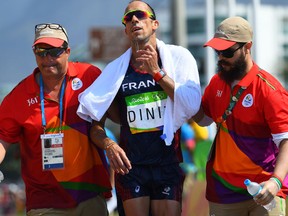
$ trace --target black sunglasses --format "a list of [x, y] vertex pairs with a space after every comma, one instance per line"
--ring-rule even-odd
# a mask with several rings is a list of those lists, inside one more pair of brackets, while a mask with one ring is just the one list
[[62, 30], [62, 31], [66, 36], [68, 40], [68, 36], [66, 31], [60, 24], [52, 23], [41, 23], [43, 24], [39, 24], [35, 25], [35, 32], [40, 31], [48, 27], [48, 28], [58, 30]]
[[34, 53], [39, 56], [42, 57], [44, 57], [48, 55], [48, 54], [52, 57], [59, 57], [67, 48], [60, 47], [54, 48], [40, 48], [36, 47], [35, 49], [34, 47]]
[[233, 57], [235, 52], [243, 47], [246, 43], [241, 43], [239, 47], [234, 50], [232, 50], [229, 48], [225, 50], [219, 51], [220, 50], [215, 50], [216, 53], [219, 57], [220, 53], [223, 57], [227, 58], [231, 58]]
[[124, 14], [123, 18], [122, 19], [122, 24], [125, 25], [126, 25], [126, 23], [131, 21], [133, 17], [134, 16], [135, 16], [139, 19], [149, 18], [153, 20], [155, 20], [155, 18], [154, 14], [148, 11], [136, 10], [131, 10]]

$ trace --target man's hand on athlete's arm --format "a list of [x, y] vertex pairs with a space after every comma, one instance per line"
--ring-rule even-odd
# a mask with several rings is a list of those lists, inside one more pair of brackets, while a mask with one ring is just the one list
[[[6, 153], [7, 150], [10, 145], [11, 144], [0, 139], [0, 164], [1, 164], [5, 157]], [[0, 182], [4, 180], [4, 176], [2, 172], [0, 170]]]
[[204, 111], [201, 105], [198, 111], [189, 121], [193, 120], [194, 121], [200, 126], [205, 127], [203, 126], [208, 126], [213, 123], [213, 119], [205, 115]]
[[0, 163], [2, 163], [2, 161], [3, 161], [6, 154], [6, 152], [8, 148], [10, 145], [11, 144], [0, 139]]

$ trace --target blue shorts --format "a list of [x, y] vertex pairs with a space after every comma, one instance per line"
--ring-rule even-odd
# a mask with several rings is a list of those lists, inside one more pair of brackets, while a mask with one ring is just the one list
[[116, 189], [120, 196], [123, 201], [130, 199], [147, 196], [152, 200], [162, 200], [166, 199], [171, 200], [175, 200], [181, 202], [182, 198], [183, 186], [185, 175], [182, 170], [178, 163], [163, 166], [147, 165], [133, 165], [129, 173], [125, 175], [117, 174], [115, 176], [115, 183]]

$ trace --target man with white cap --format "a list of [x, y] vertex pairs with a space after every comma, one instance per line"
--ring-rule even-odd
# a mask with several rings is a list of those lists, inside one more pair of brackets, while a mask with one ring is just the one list
[[[210, 215], [232, 216], [258, 215], [285, 215], [285, 199], [287, 191], [287, 181], [286, 177], [288, 170], [288, 94], [281, 84], [270, 74], [258, 66], [253, 60], [251, 55], [252, 39], [252, 29], [248, 21], [240, 17], [230, 17], [220, 23], [213, 38], [203, 46], [209, 46], [214, 49], [218, 57], [218, 73], [213, 76], [202, 97], [201, 110], [192, 118], [201, 126], [209, 125], [214, 121], [217, 125], [217, 131], [213, 145], [211, 149], [206, 168], [207, 180], [206, 197], [209, 201]], [[254, 199], [248, 192], [244, 182], [246, 178], [259, 183], [264, 187]], [[268, 212], [263, 206], [270, 203], [274, 198], [277, 206]]]
[[44, 23], [35, 26], [35, 37], [33, 48], [37, 64], [34, 72], [19, 83], [4, 99], [0, 108], [0, 162], [3, 161], [7, 149], [11, 144], [19, 143], [21, 151], [21, 169], [26, 191], [26, 205], [27, 215], [67, 215], [71, 216], [108, 215], [105, 197], [110, 195], [111, 188], [107, 166], [103, 151], [97, 147], [88, 138], [90, 123], [79, 118], [76, 113], [78, 106], [78, 95], [88, 87], [101, 73], [100, 69], [92, 65], [84, 63], [68, 62], [70, 51], [67, 32], [61, 25], [52, 23]]

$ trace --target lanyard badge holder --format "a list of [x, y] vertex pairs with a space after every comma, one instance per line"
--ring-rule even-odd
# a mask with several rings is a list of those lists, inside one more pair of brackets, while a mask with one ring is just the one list
[[47, 170], [60, 169], [64, 168], [64, 156], [63, 152], [64, 142], [64, 135], [62, 132], [63, 108], [63, 100], [65, 88], [66, 80], [65, 78], [61, 86], [60, 99], [59, 107], [60, 113], [60, 118], [59, 133], [47, 134], [45, 133], [46, 131], [46, 122], [44, 104], [44, 98], [43, 81], [41, 73], [40, 75], [40, 87], [41, 111], [42, 125], [44, 133], [39, 137], [41, 138], [42, 160], [42, 166], [43, 170]]

